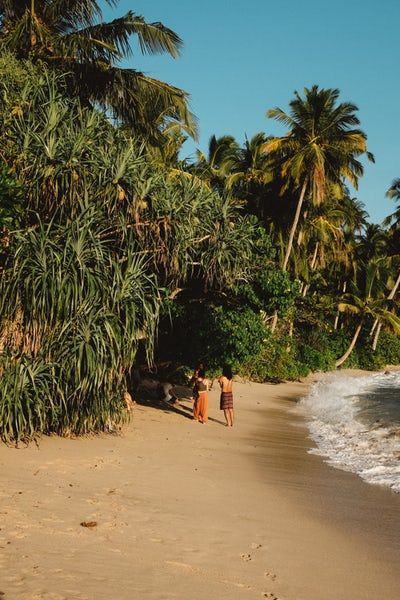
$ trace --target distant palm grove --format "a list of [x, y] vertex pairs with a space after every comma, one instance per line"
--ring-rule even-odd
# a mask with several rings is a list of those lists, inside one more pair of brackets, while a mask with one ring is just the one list
[[400, 275], [400, 178], [389, 182], [382, 194], [393, 199], [393, 214], [381, 224], [371, 224], [361, 201], [353, 197], [366, 160], [374, 161], [357, 115], [357, 106], [340, 98], [340, 90], [315, 87], [294, 93], [287, 109], [266, 107], [268, 118], [281, 122], [284, 132], [280, 138], [262, 132], [241, 142], [229, 135], [211, 138], [206, 152], [198, 151], [195, 161], [182, 160], [182, 145], [188, 136], [196, 136], [196, 120], [189, 110], [187, 92], [142, 74], [135, 55], [134, 68], [122, 69], [119, 62], [130, 55], [131, 36], [136, 37], [141, 52], [180, 54], [182, 43], [178, 35], [160, 23], [150, 23], [133, 12], [104, 24], [98, 3], [90, 0], [0, 0], [0, 323], [0, 437], [7, 442], [27, 441], [42, 433], [75, 434], [116, 429], [128, 418], [122, 396], [129, 387], [131, 369], [138, 368], [178, 381], [200, 359], [212, 374], [229, 362], [236, 373], [260, 381], [279, 381], [344, 366], [378, 369], [389, 363], [400, 363], [400, 320], [398, 314]]

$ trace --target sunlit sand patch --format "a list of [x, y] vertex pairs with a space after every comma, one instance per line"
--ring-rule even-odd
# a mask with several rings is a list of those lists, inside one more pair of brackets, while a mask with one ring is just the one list
[[218, 574], [211, 571], [190, 565], [190, 564], [177, 561], [164, 561], [166, 565], [179, 568], [186, 571], [197, 575], [206, 577], [208, 580], [212, 580], [216, 582], [242, 589], [254, 590], [254, 588], [251, 584], [233, 580], [225, 578]]
[[188, 570], [193, 572], [200, 573], [201, 571], [200, 569], [189, 564], [181, 562], [175, 561], [165, 561], [165, 564], [176, 567]]

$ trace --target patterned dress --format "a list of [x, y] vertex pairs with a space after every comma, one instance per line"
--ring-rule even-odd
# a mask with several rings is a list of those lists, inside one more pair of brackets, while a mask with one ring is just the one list
[[220, 410], [234, 409], [233, 408], [233, 393], [234, 392], [231, 391], [227, 392], [221, 392], [220, 399]]

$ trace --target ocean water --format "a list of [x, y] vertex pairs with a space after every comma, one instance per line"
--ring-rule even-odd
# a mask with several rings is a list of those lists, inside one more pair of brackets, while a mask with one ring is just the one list
[[297, 408], [305, 417], [309, 428], [311, 437], [317, 446], [309, 452], [323, 456], [331, 466], [356, 473], [368, 483], [388, 486], [394, 491], [400, 493], [400, 372], [387, 374], [376, 374], [365, 377], [351, 377], [340, 374], [331, 374], [312, 386], [309, 395], [300, 401]]

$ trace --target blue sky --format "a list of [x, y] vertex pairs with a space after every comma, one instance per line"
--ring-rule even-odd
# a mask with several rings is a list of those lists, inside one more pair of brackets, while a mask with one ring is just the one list
[[355, 196], [364, 203], [372, 221], [379, 222], [396, 208], [394, 202], [384, 197], [393, 178], [400, 177], [400, 79], [399, 75], [400, 43], [399, 29], [400, 7], [398, 0], [303, 0], [274, 0], [197, 0], [136, 0], [132, 2], [122, 0], [116, 9], [106, 8], [104, 13], [107, 20], [131, 10], [144, 16], [147, 21], [160, 21], [178, 33], [184, 42], [183, 54], [177, 61], [167, 56], [142, 56], [134, 44], [134, 55], [127, 64], [184, 89], [190, 94], [190, 104], [199, 121], [200, 138], [198, 144], [186, 142], [185, 155], [191, 155], [196, 147], [206, 150], [210, 135], [231, 134], [241, 143], [259, 131], [277, 135], [285, 133], [283, 128], [265, 116], [266, 110], [276, 106], [287, 110], [294, 91], [317, 84], [321, 87], [340, 88], [340, 101], [350, 101], [358, 105], [361, 128], [367, 133], [369, 149], [375, 154], [376, 164], [365, 163], [365, 172]]

